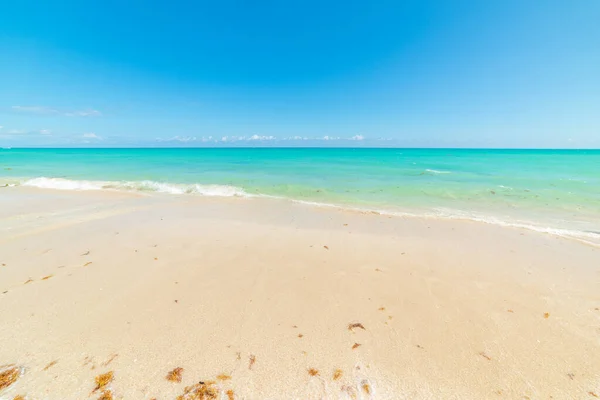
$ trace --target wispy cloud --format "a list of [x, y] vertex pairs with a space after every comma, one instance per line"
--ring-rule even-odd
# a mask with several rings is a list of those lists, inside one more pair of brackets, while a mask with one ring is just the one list
[[362, 135], [355, 135], [351, 137], [328, 136], [316, 137], [299, 136], [299, 135], [280, 138], [272, 135], [261, 135], [256, 134], [249, 136], [205, 136], [201, 137], [193, 136], [176, 136], [168, 138], [161, 138], [159, 137], [154, 140], [157, 142], [175, 142], [192, 144], [193, 143], [232, 143], [255, 142], [300, 141], [316, 142], [329, 141], [362, 141], [366, 138]]
[[87, 139], [102, 140], [104, 139], [100, 136], [94, 133], [84, 133], [82, 136], [82, 138]]
[[101, 116], [102, 114], [100, 111], [91, 109], [87, 109], [89, 110], [74, 111], [70, 112], [65, 112], [64, 115], [67, 116], [73, 117], [74, 116], [86, 117]]
[[92, 109], [74, 110], [60, 110], [55, 108], [43, 106], [12, 106], [11, 108], [14, 112], [31, 114], [42, 115], [61, 115], [69, 117], [90, 117], [101, 116], [102, 114], [100, 111]]
[[38, 132], [42, 135], [50, 135], [52, 134], [51, 130], [46, 129], [42, 129]]

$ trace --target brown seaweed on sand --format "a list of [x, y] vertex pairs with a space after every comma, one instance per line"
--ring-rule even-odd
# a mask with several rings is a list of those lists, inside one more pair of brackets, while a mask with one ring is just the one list
[[226, 394], [228, 398], [228, 400], [233, 400], [235, 399], [234, 392], [232, 389], [228, 389], [230, 390], [227, 390]]
[[58, 360], [55, 360], [51, 362], [45, 366], [43, 370], [45, 371], [47, 370], [56, 364], [57, 364]]
[[182, 380], [182, 374], [184, 370], [180, 367], [178, 367], [168, 372], [167, 376], [166, 374], [166, 379], [171, 382], [175, 382], [180, 383]]
[[545, 319], [549, 318], [550, 315], [547, 311], [545, 314], [544, 312], [544, 317]]
[[484, 352], [480, 352], [479, 355], [483, 357], [489, 361], [491, 361], [491, 357], [490, 357]]
[[251, 370], [256, 361], [256, 359], [255, 355], [251, 354], [249, 357], [249, 364], [248, 368]]
[[25, 400], [25, 396], [21, 395], [17, 395], [12, 399], [15, 400]]
[[341, 378], [343, 374], [343, 371], [340, 369], [336, 369], [333, 374], [333, 380], [337, 380]]
[[362, 345], [358, 343], [354, 343], [354, 345], [352, 347], [353, 350], [359, 347], [360, 346]]
[[114, 353], [116, 354], [112, 354], [107, 361], [103, 362], [101, 365], [104, 367], [108, 366], [117, 356], [118, 358], [118, 354]]
[[55, 275], [51, 274], [46, 276], [45, 275], [42, 279], [41, 277], [41, 280], [46, 280], [51, 278]]
[[23, 283], [26, 284], [33, 282], [33, 279], [29, 278], [28, 280]]
[[0, 390], [4, 389], [8, 387], [17, 381], [20, 376], [21, 372], [20, 368], [14, 365], [8, 365], [0, 367]]
[[307, 370], [309, 371], [308, 372], [310, 376], [315, 376], [319, 375], [319, 371], [317, 369], [311, 368]]
[[324, 247], [323, 245], [324, 249], [329, 250], [329, 247], [325, 245]]
[[361, 384], [361, 387], [364, 392], [368, 395], [371, 394], [371, 388], [367, 381], [363, 381]]
[[113, 400], [113, 396], [111, 391], [109, 390], [103, 390], [98, 400]]
[[356, 328], [359, 328], [365, 330], [367, 329], [360, 323], [350, 323], [348, 326], [348, 330], [352, 331]]
[[219, 394], [218, 389], [214, 387], [215, 382], [211, 381], [207, 382], [200, 381], [199, 383], [186, 387], [183, 394], [178, 396], [175, 400], [215, 400], [219, 398]]
[[217, 376], [217, 378], [218, 380], [223, 381], [230, 380], [231, 378], [231, 376], [224, 373], [223, 373]]
[[113, 371], [109, 371], [109, 372], [99, 375], [95, 377], [96, 386], [93, 391], [94, 392], [95, 392], [99, 390], [103, 390], [106, 386], [112, 382], [114, 378], [114, 373]]

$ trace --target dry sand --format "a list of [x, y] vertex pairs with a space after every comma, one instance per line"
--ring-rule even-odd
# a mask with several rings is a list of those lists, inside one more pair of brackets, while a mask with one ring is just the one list
[[[206, 198], [95, 192], [66, 192], [4, 187], [0, 191], [0, 364], [14, 364], [20, 373], [16, 382], [0, 391], [1, 400], [23, 395], [28, 399], [96, 399], [111, 394], [114, 399], [176, 399], [188, 385], [197, 384], [197, 398], [244, 399], [591, 399], [600, 397], [600, 249], [549, 235], [470, 222], [390, 217], [314, 207], [275, 200]], [[95, 377], [113, 371], [113, 378], [96, 385]], [[177, 367], [172, 379], [165, 377]]]

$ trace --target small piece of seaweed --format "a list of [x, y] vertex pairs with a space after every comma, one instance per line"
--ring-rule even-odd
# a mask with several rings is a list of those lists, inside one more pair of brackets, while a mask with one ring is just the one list
[[333, 380], [337, 380], [341, 378], [343, 374], [343, 371], [340, 369], [336, 369], [333, 374]]
[[353, 331], [353, 329], [358, 328], [365, 330], [367, 329], [360, 323], [350, 323], [348, 326], [348, 330]]
[[184, 370], [180, 367], [178, 367], [168, 372], [167, 376], [166, 374], [166, 379], [171, 382], [175, 382], [180, 383], [182, 380], [182, 374]]
[[17, 381], [21, 373], [20, 369], [14, 365], [4, 366], [0, 367], [0, 390], [4, 389], [8, 387]]
[[107, 385], [111, 383], [114, 377], [114, 373], [113, 371], [109, 371], [109, 372], [99, 375], [95, 377], [96, 386], [93, 391], [94, 392], [104, 389]]

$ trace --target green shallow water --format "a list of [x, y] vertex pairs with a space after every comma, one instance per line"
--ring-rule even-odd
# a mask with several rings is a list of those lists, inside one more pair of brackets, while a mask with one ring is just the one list
[[600, 229], [600, 150], [493, 150], [471, 149], [408, 149], [256, 148], [210, 149], [0, 149], [0, 184], [25, 185], [76, 190], [101, 188], [127, 190], [162, 191], [177, 194], [232, 195], [266, 195], [306, 201], [403, 213], [481, 219], [490, 222], [512, 224], [532, 224], [541, 228], [571, 230], [592, 238]]

